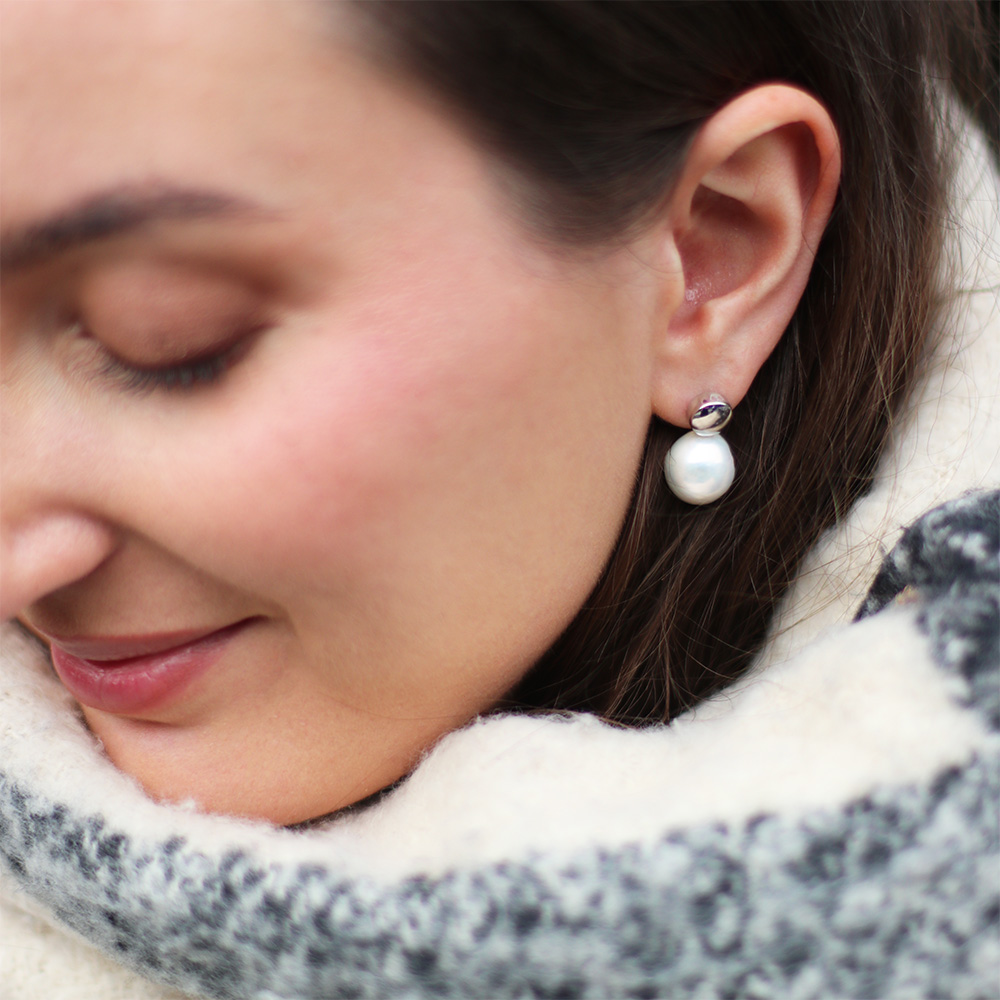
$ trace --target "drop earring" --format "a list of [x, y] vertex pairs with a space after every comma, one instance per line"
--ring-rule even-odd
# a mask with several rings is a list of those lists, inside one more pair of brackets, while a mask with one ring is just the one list
[[720, 396], [712, 394], [700, 399], [693, 407], [690, 422], [692, 430], [682, 436], [673, 444], [664, 461], [664, 472], [667, 485], [678, 498], [689, 504], [700, 505], [712, 502], [722, 496], [731, 487], [735, 473], [735, 466], [730, 448], [719, 432], [729, 423], [733, 408]]

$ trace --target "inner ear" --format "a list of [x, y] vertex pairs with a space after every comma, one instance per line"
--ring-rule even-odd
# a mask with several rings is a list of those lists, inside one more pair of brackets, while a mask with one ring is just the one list
[[[761, 272], [783, 255], [787, 242], [801, 242], [801, 218], [816, 189], [820, 160], [811, 129], [797, 121], [773, 130], [744, 145], [706, 175], [691, 196], [687, 225], [676, 243], [685, 273], [685, 307], [691, 310], [711, 300], [721, 298], [752, 282], [755, 271]], [[789, 225], [799, 228], [797, 232], [789, 232]]]
[[725, 296], [749, 281], [769, 238], [767, 227], [756, 213], [743, 202], [702, 185], [691, 198], [690, 225], [676, 243], [682, 265], [685, 285], [683, 304], [674, 318], [681, 320], [707, 302]]

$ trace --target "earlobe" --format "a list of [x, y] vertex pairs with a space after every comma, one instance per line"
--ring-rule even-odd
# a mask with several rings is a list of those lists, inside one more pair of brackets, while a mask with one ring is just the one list
[[815, 253], [831, 213], [839, 181], [840, 155], [836, 130], [826, 109], [814, 98], [797, 88], [776, 84], [759, 87], [736, 98], [709, 119], [697, 134], [663, 217], [669, 253], [679, 259], [683, 275], [683, 301], [675, 293], [659, 322], [654, 349], [653, 410], [663, 420], [685, 427], [693, 400], [705, 391], [718, 392], [736, 406], [781, 337], [805, 289]]

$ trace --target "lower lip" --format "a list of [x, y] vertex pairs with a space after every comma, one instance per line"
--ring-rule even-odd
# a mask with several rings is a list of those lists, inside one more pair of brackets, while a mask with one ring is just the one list
[[164, 707], [176, 701], [192, 683], [209, 670], [224, 654], [231, 642], [251, 621], [243, 621], [193, 642], [163, 652], [114, 661], [96, 661], [83, 659], [70, 654], [53, 644], [50, 649], [53, 665], [61, 681], [75, 699], [85, 706], [114, 714], [136, 714]]

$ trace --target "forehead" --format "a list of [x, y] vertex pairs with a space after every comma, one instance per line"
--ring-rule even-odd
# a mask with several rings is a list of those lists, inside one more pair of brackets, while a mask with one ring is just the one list
[[198, 183], [262, 189], [287, 179], [289, 164], [314, 154], [319, 135], [361, 127], [373, 90], [358, 59], [344, 59], [349, 49], [332, 4], [304, 2], [201, 0], [197, 2], [90, 0], [8, 0], [0, 6], [0, 110], [4, 137], [0, 149], [0, 204], [5, 226], [12, 226], [107, 185], [194, 178]]
[[65, 97], [67, 87], [82, 88], [77, 96], [84, 101], [115, 90], [119, 106], [143, 97], [120, 87], [126, 78], [146, 86], [156, 84], [187, 93], [203, 88], [205, 79], [225, 75], [265, 77], [275, 69], [287, 70], [304, 58], [322, 51], [325, 38], [332, 37], [336, 24], [344, 24], [338, 5], [295, 0], [196, 0], [1, 0], [0, 9], [3, 30], [0, 45], [3, 57], [2, 76], [4, 88], [22, 97], [29, 92], [39, 101], [56, 92]]

